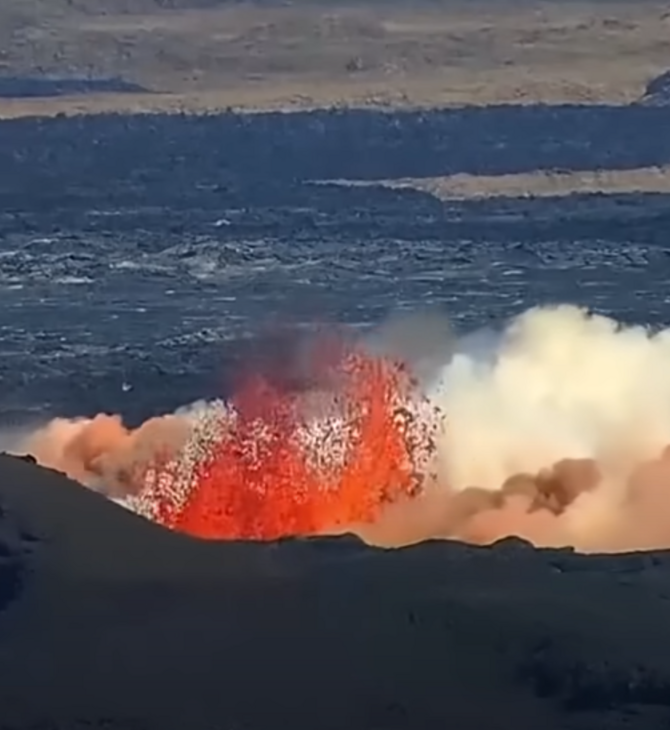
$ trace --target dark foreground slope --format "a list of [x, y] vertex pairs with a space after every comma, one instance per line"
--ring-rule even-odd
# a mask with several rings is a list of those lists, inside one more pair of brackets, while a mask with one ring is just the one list
[[670, 560], [666, 555], [579, 558], [568, 551], [537, 551], [513, 540], [485, 550], [438, 542], [391, 552], [369, 549], [352, 539], [292, 541], [272, 545], [206, 544], [164, 532], [54, 474], [10, 457], [0, 457], [0, 582], [3, 607], [0, 613], [0, 728], [120, 728], [168, 730], [260, 730], [455, 729], [661, 728], [670, 723], [670, 628], [667, 621]]

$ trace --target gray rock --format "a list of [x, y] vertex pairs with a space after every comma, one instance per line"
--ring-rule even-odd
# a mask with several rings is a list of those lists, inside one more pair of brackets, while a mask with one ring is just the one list
[[652, 79], [647, 85], [643, 95], [637, 103], [645, 106], [670, 106], [670, 70], [669, 70]]

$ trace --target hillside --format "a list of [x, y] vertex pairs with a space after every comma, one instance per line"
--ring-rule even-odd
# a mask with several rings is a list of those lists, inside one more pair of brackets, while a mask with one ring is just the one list
[[670, 56], [670, 17], [665, 6], [653, 0], [638, 3], [602, 2], [588, 4], [579, 2], [514, 3], [509, 0], [482, 2], [422, 2], [409, 8], [400, 3], [368, 1], [354, 5], [301, 0], [296, 3], [234, 3], [211, 0], [7, 0], [0, 9], [0, 75], [13, 78], [33, 75], [115, 77], [151, 91], [129, 95], [102, 94], [45, 100], [0, 100], [0, 116], [13, 116], [35, 112], [168, 109], [215, 110], [228, 107], [259, 108], [316, 107], [337, 104], [377, 106], [435, 106], [470, 103], [591, 102], [625, 103], [640, 97], [648, 80], [666, 70]]
[[0, 653], [2, 725], [6, 730], [106, 728], [112, 730], [209, 730], [213, 728], [366, 730], [411, 728], [593, 730], [603, 728], [637, 730], [668, 727], [670, 666], [666, 651], [668, 554], [578, 557], [569, 550], [536, 550], [519, 540], [507, 540], [491, 548], [475, 548], [442, 540], [396, 551], [374, 550], [351, 538], [284, 541], [277, 543], [206, 543], [162, 531], [55, 473], [0, 455]]

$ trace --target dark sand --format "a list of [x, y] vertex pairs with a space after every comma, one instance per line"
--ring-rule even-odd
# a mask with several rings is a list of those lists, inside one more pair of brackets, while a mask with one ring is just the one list
[[619, 557], [578, 556], [566, 551], [539, 551], [512, 539], [489, 549], [439, 541], [392, 552], [369, 548], [352, 538], [288, 541], [272, 545], [204, 543], [161, 530], [56, 474], [14, 458], [0, 456], [0, 728], [149, 728], [157, 730], [393, 730], [397, 729], [550, 730], [561, 728], [663, 728], [670, 724], [670, 621], [670, 557], [662, 553]]

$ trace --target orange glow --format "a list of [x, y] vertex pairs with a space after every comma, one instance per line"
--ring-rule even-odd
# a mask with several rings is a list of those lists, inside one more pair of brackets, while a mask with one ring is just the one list
[[237, 417], [221, 426], [221, 435], [207, 456], [197, 464], [192, 485], [181, 505], [171, 503], [170, 490], [158, 490], [157, 520], [173, 529], [204, 538], [269, 540], [285, 536], [318, 534], [352, 524], [375, 521], [384, 505], [404, 496], [415, 496], [421, 486], [414, 461], [416, 448], [413, 420], [406, 407], [412, 383], [401, 365], [357, 353], [346, 356], [336, 370], [341, 382], [335, 393], [329, 393], [330, 414], [315, 427], [304, 414], [304, 395], [282, 392], [261, 378], [252, 379], [231, 402]]

